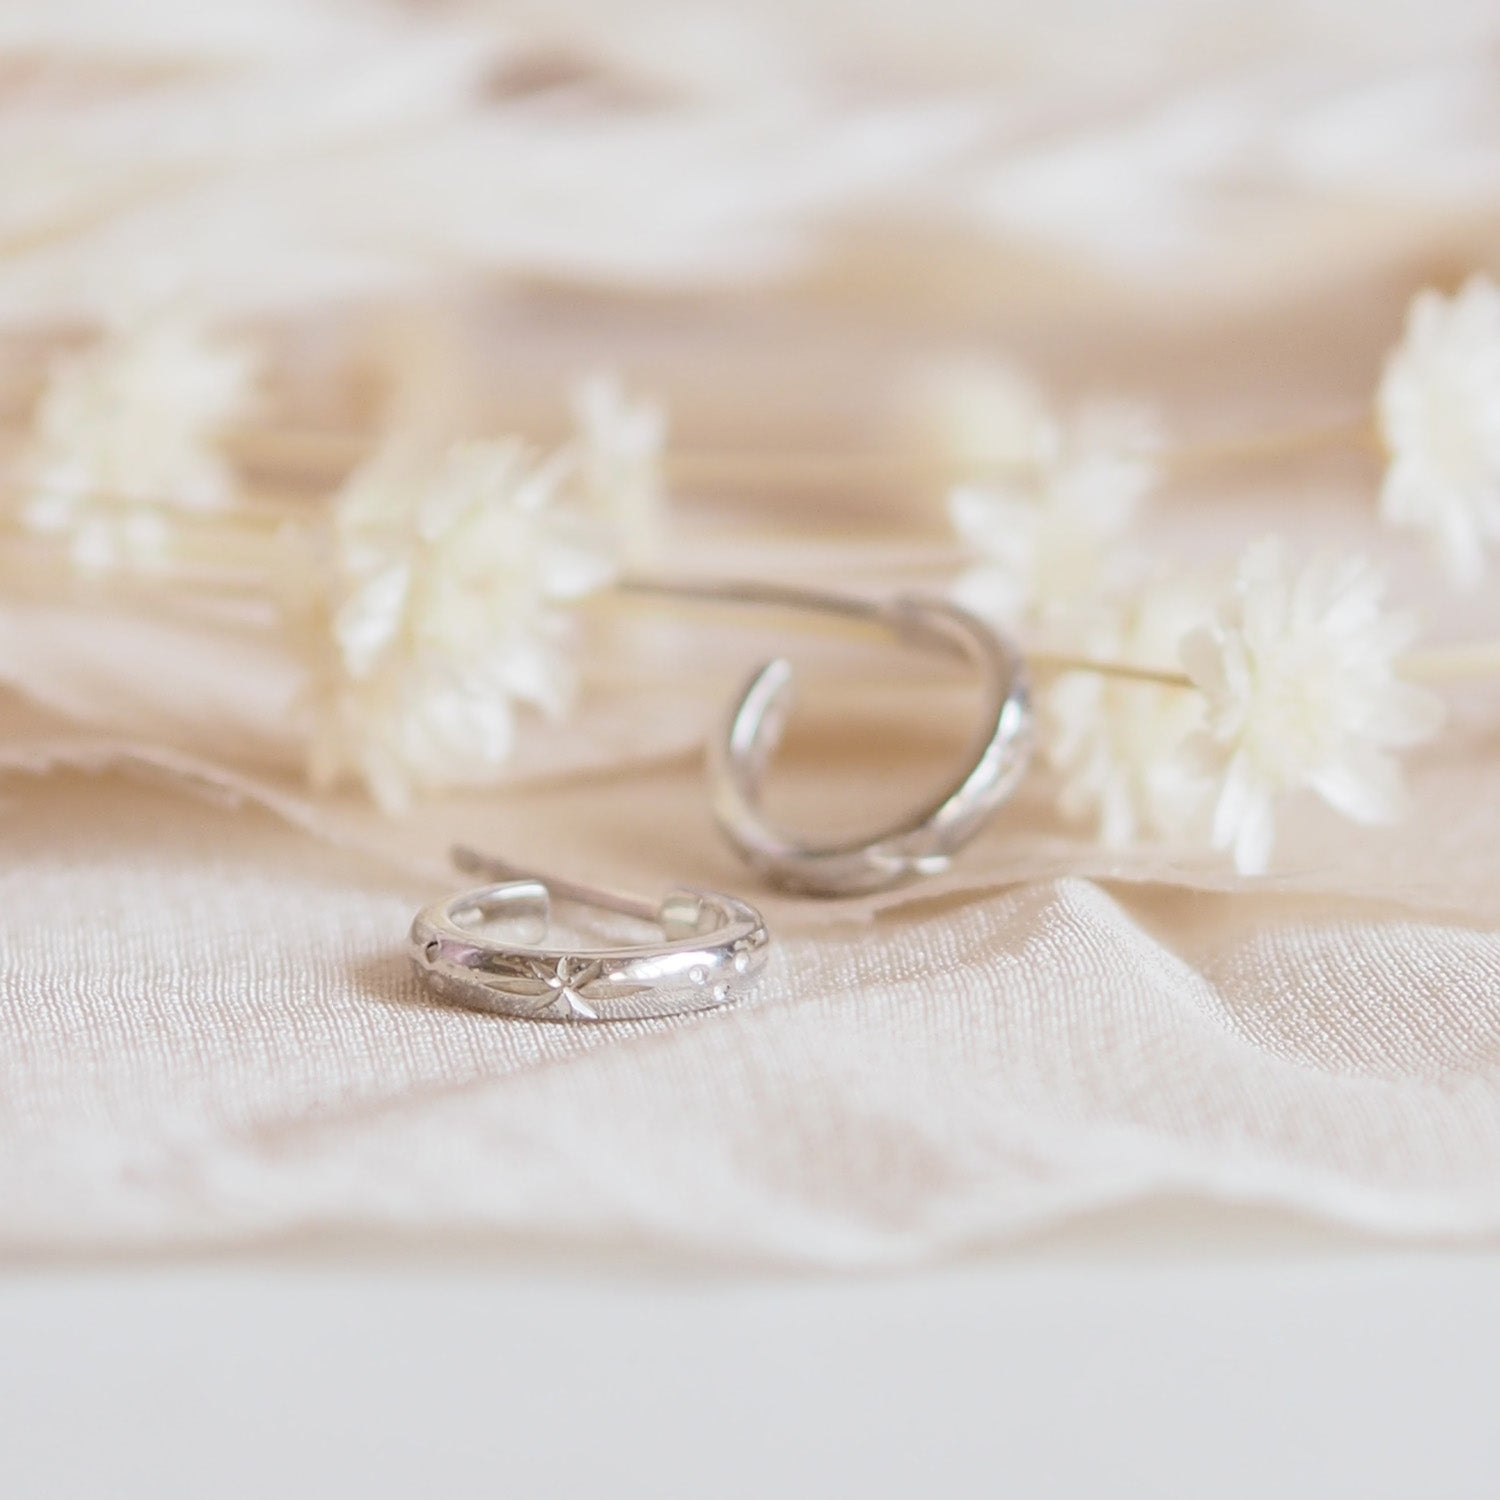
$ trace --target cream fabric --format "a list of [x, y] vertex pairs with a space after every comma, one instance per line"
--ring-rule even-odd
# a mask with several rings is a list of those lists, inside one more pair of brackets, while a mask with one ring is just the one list
[[[1496, 700], [1483, 683], [1455, 691], [1452, 729], [1412, 758], [1413, 814], [1399, 829], [1359, 830], [1305, 801], [1286, 810], [1273, 873], [1250, 886], [1200, 849], [1110, 852], [1056, 820], [1046, 779], [1037, 776], [944, 877], [866, 900], [819, 904], [761, 894], [711, 828], [695, 747], [750, 662], [786, 648], [808, 669], [810, 707], [776, 779], [778, 807], [808, 827], [866, 828], [952, 764], [972, 691], [810, 638], [779, 621], [635, 617], [612, 655], [591, 655], [583, 714], [565, 727], [529, 726], [508, 788], [383, 821], [356, 797], [312, 799], [295, 762], [292, 674], [259, 632], [167, 613], [26, 571], [7, 579], [0, 615], [0, 678], [31, 696], [0, 699], [1, 800], [0, 1251], [11, 1256], [226, 1244], [317, 1232], [555, 1246], [614, 1244], [657, 1252], [800, 1264], [904, 1262], [995, 1242], [1104, 1204], [1161, 1193], [1274, 1204], [1386, 1234], [1492, 1234], [1500, 1224], [1500, 890], [1494, 880]], [[509, 1022], [437, 1006], [408, 977], [400, 947], [414, 907], [454, 885], [443, 851], [458, 836], [536, 868], [649, 895], [678, 882], [736, 891], [760, 901], [778, 936], [777, 959], [755, 1002], [722, 1015], [607, 1030]], [[723, 521], [735, 542], [716, 545], [690, 499], [672, 567], [866, 587], [941, 586], [955, 564], [937, 496], [912, 495], [883, 522], [874, 501]], [[1231, 485], [1184, 484], [1151, 520], [1164, 555], [1224, 556], [1269, 529], [1338, 548], [1372, 545], [1373, 462], [1345, 460]], [[1279, 401], [1300, 414], [1362, 403], [1401, 298], [1331, 302], [1277, 335]], [[1427, 608], [1436, 639], [1493, 636], [1492, 605], [1449, 598], [1410, 549], [1396, 593]], [[1183, 335], [1185, 354], [1138, 375], [1186, 425], [1197, 374], [1222, 367]], [[687, 445], [761, 421], [787, 441], [759, 393]], [[688, 343], [681, 392], [704, 388], [702, 347]], [[1218, 416], [1222, 430], [1276, 426], [1275, 413]], [[1257, 331], [1241, 324], [1218, 335], [1240, 361]], [[1318, 401], [1304, 388], [1318, 362], [1339, 364]], [[850, 410], [879, 409], [851, 384]], [[1336, 321], [1345, 342], [1313, 335]]]
[[[443, 852], [459, 836], [528, 866], [649, 894], [685, 881], [762, 897], [711, 829], [695, 748], [750, 661], [784, 648], [819, 666], [817, 643], [695, 614], [685, 625], [599, 601], [581, 717], [562, 727], [529, 725], [503, 789], [384, 822], [356, 797], [313, 799], [302, 778], [297, 663], [266, 600], [188, 594], [151, 577], [74, 577], [55, 548], [10, 538], [0, 572], [0, 821], [0, 1254], [141, 1250], [325, 1231], [567, 1245], [602, 1242], [727, 1258], [819, 1264], [910, 1260], [984, 1244], [1123, 1198], [1180, 1193], [1276, 1204], [1390, 1234], [1491, 1234], [1500, 1219], [1500, 936], [1493, 689], [1466, 688], [1451, 733], [1413, 758], [1414, 814], [1399, 830], [1357, 830], [1313, 806], [1288, 809], [1272, 875], [1248, 886], [1201, 849], [1108, 851], [1058, 822], [1038, 777], [945, 877], [862, 901], [820, 904], [764, 897], [779, 953], [757, 1001], [723, 1015], [607, 1030], [514, 1023], [443, 1008], [415, 988], [400, 951], [412, 909], [453, 884]], [[1141, 534], [1167, 558], [1224, 559], [1267, 530], [1338, 548], [1377, 546], [1378, 457], [1350, 431], [1324, 448], [1308, 432], [1362, 418], [1411, 291], [1494, 259], [1474, 161], [1456, 146], [1489, 141], [1494, 121], [1430, 87], [1390, 92], [1427, 54], [1387, 28], [1352, 73], [1346, 26], [1226, 32], [1227, 52], [1192, 24], [1113, 104], [1091, 49], [982, 49], [965, 6], [949, 27], [889, 31], [901, 68], [825, 66], [835, 96], [865, 106], [864, 75], [970, 108], [967, 57], [1005, 58], [996, 125], [1034, 189], [1063, 145], [1060, 207], [1077, 198], [1074, 232], [1035, 239], [1026, 221], [975, 234], [991, 176], [933, 179], [922, 222], [853, 221], [779, 286], [691, 293], [669, 269], [648, 298], [567, 286], [592, 260], [444, 295], [421, 339], [420, 411], [459, 434], [562, 435], [564, 389], [584, 369], [618, 368], [671, 412], [670, 456], [742, 455], [700, 494], [677, 468], [665, 569], [864, 588], [945, 587], [960, 563], [942, 503], [951, 465], [918, 431], [910, 386], [931, 361], [974, 353], [1019, 358], [1068, 402], [1085, 392], [1144, 393], [1160, 404], [1175, 462]], [[861, 828], [941, 772], [971, 707], [964, 688], [839, 654], [838, 678], [777, 784], [780, 805], [806, 824]], [[268, 434], [376, 424], [379, 362], [413, 363], [378, 305], [298, 317], [272, 338], [284, 388], [263, 418]], [[1495, 636], [1492, 599], [1453, 600], [1411, 547], [1397, 596], [1428, 608], [1440, 638]], [[30, 317], [77, 278], [63, 223], [14, 261]], [[844, 452], [855, 460], [847, 483], [756, 481], [759, 460]], [[42, 348], [13, 344], [13, 416], [42, 370]], [[340, 476], [315, 464], [265, 477], [321, 497]], [[662, 92], [597, 90], [632, 116]], [[109, 84], [90, 62], [58, 97]], [[402, 255], [432, 241], [396, 216]]]
[[[5, 938], [0, 1007], [0, 1242], [8, 1256], [244, 1243], [319, 1232], [557, 1247], [600, 1244], [743, 1261], [831, 1264], [903, 1262], [992, 1243], [1104, 1204], [1161, 1193], [1276, 1204], [1387, 1234], [1488, 1234], [1500, 1226], [1500, 938], [1485, 923], [1377, 900], [1143, 887], [1051, 874], [961, 900], [922, 889], [868, 926], [806, 903], [770, 902], [781, 939], [757, 1001], [687, 1021], [595, 1029], [500, 1020], [432, 1004], [407, 974], [400, 943], [412, 909], [434, 886], [310, 840], [253, 808], [220, 808], [124, 779], [67, 774], [11, 780], [0, 896]], [[678, 880], [730, 874], [703, 824], [688, 767], [549, 789], [541, 811], [512, 809], [519, 851], [591, 876], [629, 867], [640, 890], [674, 862]], [[999, 873], [1006, 839], [997, 832], [977, 868]]]

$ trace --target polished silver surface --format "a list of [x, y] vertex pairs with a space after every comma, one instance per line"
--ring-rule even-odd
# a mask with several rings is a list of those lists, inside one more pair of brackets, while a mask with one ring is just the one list
[[[717, 1007], [739, 998], [764, 965], [770, 938], [756, 909], [732, 896], [688, 890], [670, 890], [659, 904], [567, 882], [512, 877], [433, 903], [417, 914], [409, 936], [410, 959], [424, 983], [443, 998], [469, 1008], [532, 1019], [591, 1022], [665, 1016]], [[585, 948], [548, 942], [554, 898], [655, 925], [662, 934], [660, 941]], [[457, 849], [454, 860], [472, 871], [515, 877], [510, 865]]]
[[779, 658], [758, 669], [733, 707], [725, 732], [709, 743], [709, 775], [717, 823], [744, 860], [774, 887], [802, 894], [833, 896], [867, 893], [948, 869], [952, 855], [972, 838], [1016, 786], [1030, 761], [1032, 717], [1020, 654], [975, 615], [944, 601], [902, 596], [887, 602], [871, 602], [803, 588], [753, 583], [640, 583], [635, 590], [722, 602], [814, 611], [882, 628], [900, 642], [966, 660], [978, 670], [986, 695], [982, 724], [961, 773], [935, 801], [865, 839], [829, 843], [806, 839], [778, 826], [763, 811], [763, 784], [791, 707], [793, 672], [790, 662]]

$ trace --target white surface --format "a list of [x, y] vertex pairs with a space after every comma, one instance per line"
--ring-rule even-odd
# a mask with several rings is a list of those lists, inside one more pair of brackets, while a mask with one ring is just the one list
[[491, 1269], [465, 1262], [409, 1267], [225, 1263], [129, 1270], [16, 1272], [0, 1284], [0, 1430], [5, 1500], [444, 1496], [799, 1496], [1170, 1497], [1423, 1497], [1488, 1497], [1500, 1493], [1500, 1431], [1494, 1417], [1500, 1342], [1500, 1260], [1470, 1252], [1364, 1252], [1306, 1243], [1290, 1253], [1108, 1258], [1051, 1251], [941, 1274], [860, 1280], [749, 1281]]

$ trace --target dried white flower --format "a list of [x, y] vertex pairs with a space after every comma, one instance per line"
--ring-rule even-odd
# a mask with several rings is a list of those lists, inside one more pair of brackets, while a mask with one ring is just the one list
[[216, 512], [234, 503], [235, 479], [217, 446], [224, 429], [245, 418], [254, 406], [257, 360], [249, 346], [221, 339], [187, 316], [159, 313], [118, 324], [92, 347], [56, 362], [40, 398], [24, 468], [27, 486], [19, 514], [28, 528], [65, 538], [76, 565], [93, 568], [160, 564], [169, 543], [171, 511]]
[[949, 514], [960, 537], [980, 559], [955, 585], [955, 598], [978, 613], [1007, 626], [1027, 617], [1046, 618], [1067, 610], [1102, 587], [1110, 557], [1157, 476], [1159, 439], [1151, 414], [1132, 404], [1098, 401], [1087, 403], [1066, 418], [1053, 410], [1031, 381], [1004, 366], [977, 367], [945, 383], [947, 452], [959, 469], [982, 476], [956, 486], [949, 498]]
[[663, 542], [665, 510], [663, 453], [666, 431], [665, 411], [655, 402], [629, 399], [614, 376], [596, 375], [581, 382], [574, 391], [576, 477], [586, 507], [612, 530], [627, 562], [648, 562], [659, 556]]
[[[1093, 671], [1071, 671], [1060, 674], [1039, 696], [1045, 756], [1058, 777], [1058, 809], [1071, 820], [1095, 820], [1102, 843], [1122, 848], [1145, 836], [1180, 836], [1203, 804], [1204, 782], [1184, 765], [1180, 753], [1187, 738], [1203, 722], [1202, 698], [1190, 689]], [[1213, 590], [1208, 582], [1192, 574], [1152, 578], [1127, 597], [1111, 600], [1076, 641], [1077, 655], [1175, 675], [1184, 638], [1212, 614]]]
[[1443, 706], [1437, 697], [1398, 678], [1395, 659], [1417, 633], [1411, 612], [1383, 612], [1384, 578], [1366, 559], [1355, 557], [1293, 566], [1281, 541], [1271, 540], [1252, 548], [1243, 559], [1230, 597], [1220, 606], [1212, 623], [1191, 633], [1183, 643], [1181, 663], [1206, 700], [1206, 724], [1188, 747], [1193, 765], [1218, 779], [1212, 831], [1214, 847], [1231, 849], [1240, 874], [1261, 873], [1268, 865], [1274, 836], [1274, 801], [1283, 794], [1305, 788], [1357, 823], [1393, 821], [1402, 811], [1404, 791], [1398, 761], [1388, 752], [1430, 738], [1441, 722]]
[[513, 749], [516, 704], [528, 704], [557, 717], [569, 707], [575, 688], [566, 606], [608, 582], [614, 562], [597, 528], [558, 503], [565, 463], [541, 461], [520, 442], [494, 441], [454, 447], [435, 469], [393, 449], [355, 476], [335, 505], [323, 536], [310, 619], [316, 668], [309, 774], [322, 787], [355, 776], [386, 812], [402, 812], [414, 793], [492, 785]]
[[1500, 288], [1484, 277], [1474, 276], [1451, 299], [1429, 289], [1419, 294], [1411, 305], [1403, 338], [1388, 358], [1376, 400], [1380, 431], [1390, 458], [1381, 493], [1382, 514], [1392, 523], [1427, 533], [1452, 579], [1463, 586], [1473, 586], [1484, 573], [1486, 547], [1500, 540]]

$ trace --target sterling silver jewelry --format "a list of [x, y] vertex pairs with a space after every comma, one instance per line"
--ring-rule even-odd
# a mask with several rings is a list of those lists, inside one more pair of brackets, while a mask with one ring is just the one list
[[984, 717], [972, 751], [960, 775], [939, 798], [867, 839], [823, 844], [781, 829], [762, 812], [762, 785], [770, 761], [780, 743], [791, 703], [794, 671], [784, 658], [758, 668], [730, 713], [724, 734], [710, 741], [707, 767], [717, 824], [744, 860], [774, 886], [804, 895], [833, 896], [868, 893], [948, 869], [953, 854], [971, 840], [1018, 783], [1031, 759], [1032, 717], [1021, 655], [977, 616], [947, 602], [902, 596], [887, 602], [874, 602], [794, 587], [753, 583], [658, 583], [640, 579], [628, 585], [637, 592], [814, 611], [884, 628], [902, 642], [966, 660], [980, 671], [986, 694]]
[[[421, 980], [439, 996], [469, 1008], [532, 1019], [591, 1022], [666, 1016], [716, 1007], [737, 999], [765, 964], [770, 936], [758, 911], [733, 896], [690, 890], [671, 890], [657, 903], [569, 882], [524, 875], [503, 862], [463, 849], [453, 850], [454, 863], [497, 882], [427, 906], [414, 919], [409, 938], [409, 955]], [[553, 900], [573, 902], [656, 925], [663, 935], [660, 941], [581, 950], [547, 944]], [[510, 936], [491, 936], [475, 929], [487, 920], [512, 930]]]

